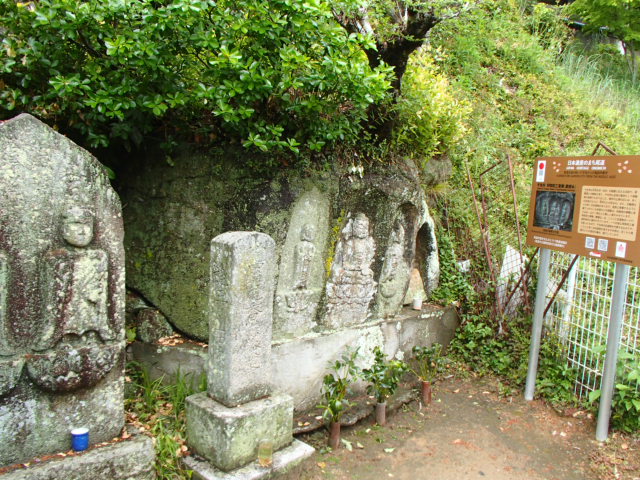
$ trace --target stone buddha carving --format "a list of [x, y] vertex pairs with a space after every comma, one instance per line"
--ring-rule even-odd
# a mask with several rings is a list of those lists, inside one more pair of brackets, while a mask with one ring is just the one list
[[28, 356], [27, 369], [32, 380], [43, 389], [54, 391], [67, 391], [94, 385], [112, 369], [116, 361], [118, 346], [106, 344], [116, 338], [108, 322], [108, 256], [104, 250], [88, 248], [94, 237], [93, 215], [86, 209], [72, 207], [63, 214], [61, 232], [67, 245], [63, 248], [52, 250], [44, 254], [42, 262], [41, 287], [43, 291], [45, 326], [36, 350], [42, 352]]

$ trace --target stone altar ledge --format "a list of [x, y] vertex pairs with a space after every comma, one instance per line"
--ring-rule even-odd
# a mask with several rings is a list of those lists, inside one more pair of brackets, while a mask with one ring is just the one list
[[144, 435], [137, 435], [131, 439], [102, 447], [93, 448], [83, 453], [61, 458], [57, 457], [38, 463], [33, 463], [29, 467], [12, 470], [4, 474], [0, 474], [0, 480], [56, 480], [60, 479], [87, 480], [152, 480], [156, 479], [154, 470], [155, 454], [152, 439]]

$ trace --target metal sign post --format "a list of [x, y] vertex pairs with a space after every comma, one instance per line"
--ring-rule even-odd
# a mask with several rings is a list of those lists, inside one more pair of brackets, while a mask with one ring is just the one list
[[542, 329], [546, 312], [550, 305], [545, 308], [551, 249], [567, 253], [616, 262], [616, 269], [608, 330], [607, 349], [601, 385], [601, 393], [596, 435], [598, 441], [607, 439], [616, 372], [617, 360], [630, 265], [640, 266], [640, 156], [597, 156], [593, 156], [571, 157], [545, 157], [536, 159], [529, 218], [527, 244], [541, 248], [540, 266], [529, 357], [529, 367], [525, 390], [525, 400], [532, 400], [534, 396]]
[[605, 361], [601, 383], [601, 392], [596, 432], [596, 439], [599, 441], [606, 441], [608, 434], [616, 372], [617, 360], [621, 334], [623, 315], [623, 308], [627, 292], [627, 285], [630, 267], [623, 264], [616, 264], [610, 317], [607, 338], [607, 345]]
[[527, 374], [525, 390], [525, 399], [531, 401], [534, 397], [536, 379], [542, 330], [544, 318], [547, 284], [548, 284], [550, 260], [551, 250], [544, 248], [540, 248], [540, 254], [538, 280], [535, 302], [529, 357], [529, 366]]

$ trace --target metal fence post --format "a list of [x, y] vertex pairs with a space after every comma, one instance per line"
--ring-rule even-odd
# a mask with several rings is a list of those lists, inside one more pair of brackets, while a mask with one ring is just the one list
[[531, 401], [534, 397], [535, 387], [542, 330], [543, 325], [547, 287], [549, 275], [551, 250], [541, 247], [539, 260], [538, 283], [537, 285], [530, 348], [528, 369], [525, 390], [525, 399]]
[[616, 265], [609, 323], [607, 337], [607, 345], [604, 369], [601, 384], [601, 392], [596, 432], [596, 439], [599, 441], [605, 441], [608, 435], [613, 393], [615, 381], [618, 351], [620, 343], [624, 307], [627, 291], [627, 284], [630, 268], [628, 265], [618, 263]]

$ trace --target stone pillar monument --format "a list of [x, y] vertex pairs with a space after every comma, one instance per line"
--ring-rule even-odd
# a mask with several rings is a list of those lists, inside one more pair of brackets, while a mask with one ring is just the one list
[[[209, 306], [210, 341], [207, 365], [208, 391], [188, 397], [186, 403], [187, 425], [187, 441], [192, 451], [202, 458], [189, 457], [185, 460], [186, 466], [194, 471], [195, 478], [209, 479], [238, 478], [260, 478], [284, 470], [310, 455], [314, 449], [301, 442], [292, 440], [293, 402], [290, 396], [272, 391], [270, 380], [271, 370], [272, 317], [275, 269], [275, 242], [267, 235], [255, 232], [227, 232], [213, 239], [211, 245], [211, 272]], [[260, 442], [270, 445], [274, 453], [271, 466], [261, 466], [256, 462]]]

